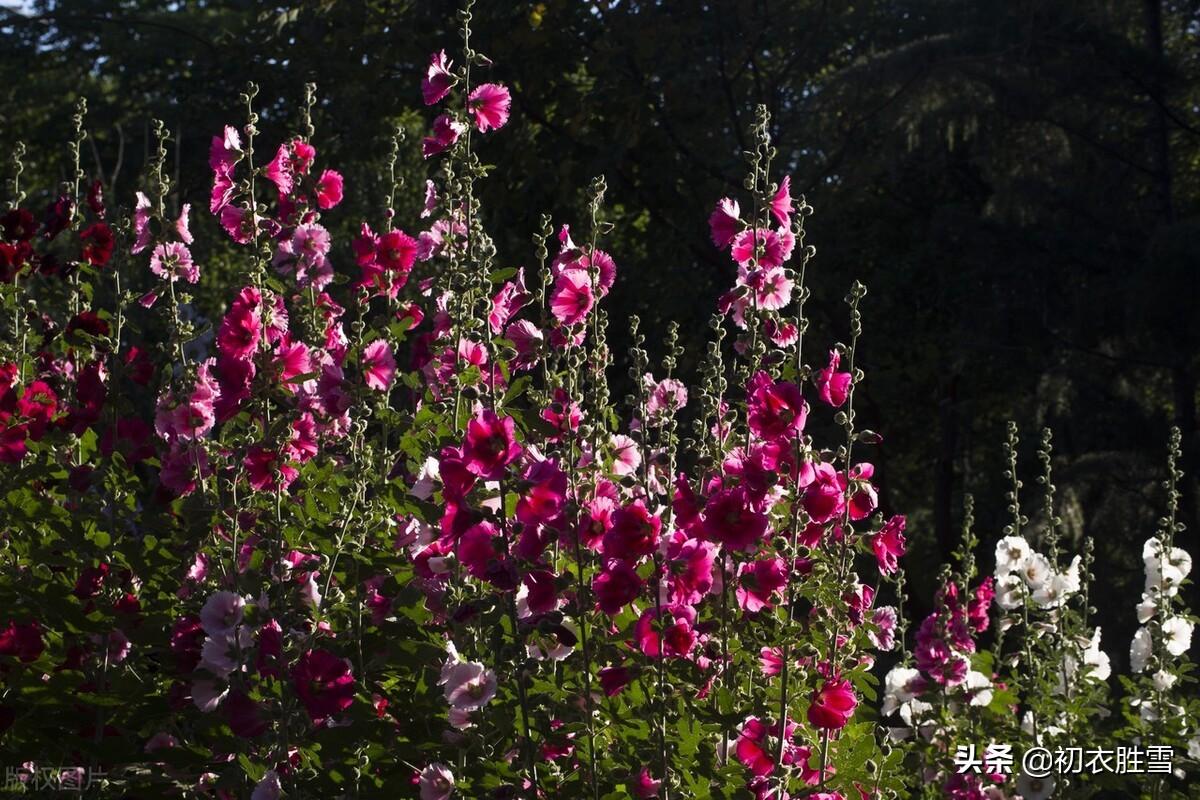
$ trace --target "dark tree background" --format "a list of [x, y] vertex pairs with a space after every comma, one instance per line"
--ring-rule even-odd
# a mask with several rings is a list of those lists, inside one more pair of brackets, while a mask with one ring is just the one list
[[[683, 371], [692, 372], [717, 295], [732, 282], [732, 264], [708, 242], [706, 219], [716, 198], [739, 190], [746, 139], [755, 103], [769, 107], [781, 160], [817, 211], [808, 228], [819, 251], [811, 280], [816, 342], [833, 342], [847, 330], [842, 296], [855, 277], [870, 286], [861, 359], [869, 377], [860, 397], [865, 424], [887, 436], [875, 454], [884, 509], [909, 514], [911, 580], [918, 613], [931, 594], [937, 566], [956, 544], [963, 493], [976, 494], [980, 535], [988, 552], [1005, 522], [1001, 453], [1005, 419], [1022, 425], [1023, 505], [1039, 525], [1035, 446], [1043, 424], [1055, 430], [1055, 476], [1068, 538], [1096, 540], [1100, 614], [1107, 648], [1122, 661], [1141, 584], [1140, 547], [1160, 516], [1167, 430], [1174, 423], [1184, 431], [1187, 532], [1179, 542], [1200, 556], [1196, 508], [1200, 221], [1200, 0], [955, 0], [628, 2], [480, 0], [474, 11], [475, 44], [495, 60], [494, 76], [514, 88], [514, 122], [484, 145], [484, 159], [498, 166], [483, 197], [503, 258], [515, 266], [531, 258], [530, 236], [544, 211], [560, 222], [583, 222], [583, 192], [593, 175], [607, 175], [609, 212], [619, 226], [608, 246], [622, 268], [609, 310], [616, 321], [637, 312], [652, 333], [678, 320], [689, 348]], [[346, 173], [349, 202], [330, 221], [347, 233], [386, 203], [384, 159], [396, 124], [408, 131], [403, 163], [408, 189], [398, 211], [401, 227], [416, 228], [423, 176], [417, 144], [430, 115], [421, 111], [418, 84], [430, 50], [459, 46], [452, 3], [351, 0], [290, 3], [39, 0], [0, 13], [0, 157], [20, 138], [29, 145], [24, 182], [40, 205], [65, 174], [71, 106], [81, 94], [90, 102], [85, 166], [125, 208], [141, 184], [151, 118], [160, 117], [174, 133], [178, 202], [207, 208], [207, 142], [225, 123], [242, 124], [237, 95], [249, 78], [259, 83], [267, 141], [297, 124], [304, 80], [319, 84], [316, 140], [324, 161]], [[238, 279], [210, 220], [199, 224], [208, 255], [199, 306], [216, 313]]]

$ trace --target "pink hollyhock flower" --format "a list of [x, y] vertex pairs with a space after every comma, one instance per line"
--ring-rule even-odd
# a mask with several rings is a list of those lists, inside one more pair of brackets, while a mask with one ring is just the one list
[[171, 442], [170, 449], [162, 459], [159, 480], [164, 487], [182, 498], [195, 490], [196, 482], [201, 476], [206, 477], [213, 473], [206, 452], [199, 446], [176, 440]]
[[325, 169], [317, 181], [316, 192], [318, 207], [323, 210], [332, 209], [342, 202], [344, 194], [344, 182], [342, 174], [330, 169]]
[[656, 383], [648, 373], [643, 379], [649, 391], [646, 409], [647, 420], [654, 424], [661, 424], [676, 411], [686, 406], [688, 399], [688, 393], [685, 385], [677, 379], [668, 378]]
[[511, 96], [509, 90], [502, 85], [491, 83], [485, 83], [475, 88], [468, 97], [468, 109], [473, 114], [476, 126], [479, 131], [497, 130], [505, 125], [508, 120], [511, 106]]
[[895, 515], [889, 519], [875, 535], [871, 537], [870, 543], [877, 559], [878, 565], [881, 573], [887, 575], [893, 574], [898, 568], [898, 559], [905, 554], [905, 539], [903, 534], [905, 529], [906, 519], [903, 515]]
[[722, 198], [718, 203], [709, 220], [712, 241], [717, 248], [724, 249], [733, 241], [741, 226], [739, 205], [736, 200], [728, 198]]
[[731, 252], [734, 260], [742, 266], [755, 266], [768, 269], [781, 267], [790, 256], [794, 243], [794, 237], [789, 233], [782, 233], [762, 228], [755, 229], [749, 228], [735, 235]]
[[555, 282], [550, 303], [552, 313], [559, 322], [565, 325], [574, 325], [583, 321], [592, 308], [594, 301], [590, 279], [586, 271], [579, 269], [567, 269], [560, 273]]
[[604, 534], [602, 548], [603, 554], [608, 558], [622, 559], [631, 562], [635, 562], [653, 552], [658, 544], [662, 523], [658, 516], [651, 514], [642, 500], [638, 499], [631, 504], [619, 509], [613, 514], [611, 528]]
[[[278, 452], [259, 445], [251, 446], [242, 463], [250, 486], [257, 491], [271, 491], [277, 488], [286, 489], [298, 476], [298, 470], [283, 460]], [[276, 476], [277, 469], [280, 474]]]
[[854, 520], [861, 520], [870, 515], [878, 505], [878, 496], [875, 487], [869, 482], [874, 470], [873, 465], [867, 462], [863, 462], [854, 466], [850, 471], [851, 486], [853, 493], [849, 499], [850, 511], [850, 518]]
[[434, 119], [432, 135], [424, 138], [422, 142], [422, 154], [425, 159], [445, 151], [455, 143], [466, 130], [466, 125], [447, 114], [443, 114]]
[[251, 214], [247, 210], [232, 204], [223, 207], [219, 213], [219, 220], [222, 227], [232, 240], [239, 244], [248, 244], [253, 240], [254, 230]]
[[386, 340], [377, 339], [366, 346], [363, 351], [361, 361], [361, 369], [368, 387], [377, 391], [387, 391], [394, 380], [396, 365], [390, 344]]
[[747, 407], [748, 423], [752, 432], [761, 439], [769, 441], [793, 439], [804, 427], [808, 409], [798, 386], [790, 382], [772, 380], [768, 373], [760, 371], [752, 377], [747, 387], [748, 394]]
[[239, 133], [235, 127], [226, 125], [221, 136], [214, 136], [211, 141], [209, 160], [210, 168], [217, 174], [228, 175], [241, 157], [241, 141]]
[[495, 544], [497, 530], [491, 522], [483, 521], [472, 526], [461, 534], [455, 554], [457, 559], [466, 569], [469, 574], [478, 579], [487, 579], [489, 572], [489, 563], [499, 557]]
[[990, 622], [988, 610], [995, 597], [995, 584], [993, 576], [987, 576], [976, 588], [972, 598], [968, 603], [967, 620], [971, 630], [978, 634], [987, 630]]
[[780, 674], [782, 670], [783, 660], [782, 649], [777, 647], [763, 647], [760, 651], [760, 667], [764, 676], [769, 677], [774, 677]]
[[231, 174], [219, 174], [214, 176], [212, 188], [210, 194], [210, 213], [216, 215], [232, 203], [235, 195], [235, 187]]
[[80, 239], [83, 244], [82, 253], [82, 258], [91, 265], [97, 267], [103, 267], [109, 262], [114, 248], [115, 238], [111, 229], [108, 225], [102, 222], [98, 222], [91, 225], [80, 233]]
[[530, 369], [537, 364], [539, 354], [544, 344], [544, 337], [541, 330], [531, 322], [526, 320], [520, 320], [509, 325], [505, 332], [505, 337], [512, 342], [517, 352], [517, 357], [510, 362], [513, 369]]
[[667, 553], [671, 569], [669, 573], [669, 597], [672, 603], [693, 605], [699, 603], [710, 591], [714, 584], [713, 571], [717, 555], [717, 547], [714, 543], [695, 539], [677, 539], [671, 543]]
[[208, 598], [200, 613], [200, 623], [205, 632], [212, 637], [221, 637], [231, 632], [242, 622], [245, 603], [244, 598], [233, 592], [221, 590], [215, 593]]
[[566, 473], [552, 460], [544, 460], [533, 463], [526, 471], [522, 478], [528, 487], [518, 500], [516, 508], [517, 519], [525, 525], [532, 527], [555, 520], [562, 512], [565, 506], [568, 480]]
[[849, 372], [837, 372], [841, 357], [839, 351], [833, 348], [830, 352], [828, 366], [819, 371], [816, 376], [816, 382], [820, 399], [831, 406], [837, 408], [844, 404], [847, 399], [852, 377]]
[[838, 472], [829, 462], [822, 462], [814, 467], [814, 479], [805, 490], [802, 501], [805, 509], [814, 522], [821, 524], [828, 522], [841, 515], [845, 508], [845, 491], [846, 485], [845, 476]]
[[497, 681], [495, 673], [480, 663], [459, 661], [452, 656], [442, 667], [439, 682], [442, 687], [446, 701], [455, 710], [472, 711], [483, 707], [496, 695]]
[[768, 521], [766, 515], [751, 510], [744, 486], [722, 490], [710, 497], [704, 509], [703, 528], [706, 538], [738, 551], [749, 551], [757, 548], [767, 531]]
[[892, 650], [896, 643], [895, 630], [897, 623], [897, 613], [895, 608], [890, 606], [881, 606], [873, 611], [871, 618], [871, 624], [875, 627], [868, 634], [870, 640], [875, 647], [884, 652]]
[[436, 207], [438, 198], [436, 187], [433, 181], [426, 179], [426, 185], [424, 205], [420, 215], [421, 219], [428, 218], [432, 214]]
[[685, 605], [646, 609], [640, 617], [634, 631], [634, 638], [642, 653], [652, 658], [664, 655], [682, 658], [687, 658], [699, 639], [695, 627], [697, 616], [695, 609]]
[[291, 671], [291, 677], [296, 691], [315, 725], [320, 725], [332, 715], [346, 710], [353, 702], [355, 691], [355, 683], [349, 662], [324, 649], [310, 649], [303, 654]]
[[419, 782], [420, 800], [449, 800], [455, 788], [455, 779], [449, 768], [443, 764], [433, 763], [428, 766], [420, 773]]
[[788, 573], [786, 562], [779, 557], [740, 564], [736, 595], [739, 606], [748, 612], [754, 613], [766, 608], [771, 608], [776, 595], [787, 585]]
[[496, 480], [503, 472], [504, 468], [521, 454], [522, 448], [515, 438], [515, 423], [511, 417], [498, 417], [492, 410], [484, 409], [468, 422], [463, 451], [463, 457], [467, 470], [485, 480]]
[[636, 441], [628, 436], [619, 434], [612, 437], [613, 460], [612, 472], [619, 477], [634, 475], [641, 463], [641, 455]]
[[796, 727], [796, 723], [789, 721], [784, 727], [778, 724], [771, 726], [757, 717], [749, 717], [742, 725], [735, 747], [736, 758], [756, 777], [769, 776], [775, 769], [775, 756], [772, 739], [778, 740], [780, 732], [789, 743]]
[[278, 344], [275, 354], [272, 360], [272, 365], [283, 388], [292, 391], [296, 390], [293, 384], [297, 383], [299, 378], [312, 372], [313, 368], [310, 352], [307, 345], [299, 341], [293, 341], [288, 338]]
[[188, 283], [193, 284], [198, 282], [200, 274], [199, 268], [194, 263], [190, 252], [184, 244], [176, 242], [161, 243], [153, 249], [150, 261], [150, 268], [153, 273], [166, 280], [174, 281], [181, 278]]
[[853, 715], [858, 703], [857, 698], [848, 680], [840, 678], [826, 680], [822, 687], [813, 694], [807, 714], [809, 722], [818, 729], [831, 730], [839, 730], [845, 726]]
[[643, 582], [629, 563], [620, 559], [612, 559], [607, 562], [599, 575], [594, 579], [592, 588], [596, 598], [598, 607], [609, 616], [616, 616], [622, 609], [636, 598], [642, 589]]
[[657, 798], [661, 789], [663, 781], [653, 777], [648, 767], [642, 767], [633, 782], [632, 790], [634, 797], [643, 799], [652, 798]]
[[492, 299], [492, 306], [488, 318], [489, 326], [493, 334], [499, 334], [512, 317], [516, 315], [532, 298], [525, 285], [524, 273], [523, 268], [518, 271], [516, 280], [505, 282], [500, 289]]
[[189, 245], [193, 243], [193, 237], [190, 231], [190, 204], [186, 203], [181, 208], [180, 215], [176, 221], [175, 226], [176, 232], [182, 242]]
[[294, 184], [292, 161], [288, 143], [280, 145], [273, 160], [263, 168], [263, 175], [275, 185], [282, 196], [291, 195]]
[[457, 81], [451, 69], [453, 63], [443, 50], [432, 55], [425, 76], [422, 80], [421, 86], [422, 98], [426, 106], [435, 104], [444, 98]]
[[239, 294], [224, 317], [219, 327], [216, 339], [217, 349], [223, 358], [238, 360], [249, 360], [258, 348], [262, 331], [262, 322], [259, 311], [261, 302], [257, 289], [247, 286]]
[[770, 206], [771, 214], [781, 226], [785, 228], [789, 226], [791, 214], [793, 210], [793, 200], [790, 194], [790, 176], [785, 176], [771, 202]]

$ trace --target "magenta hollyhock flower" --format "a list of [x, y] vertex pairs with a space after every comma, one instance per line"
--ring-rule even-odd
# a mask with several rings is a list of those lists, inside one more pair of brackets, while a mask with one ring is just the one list
[[787, 584], [788, 576], [787, 563], [781, 558], [776, 557], [740, 564], [736, 592], [737, 602], [741, 608], [748, 612], [754, 613], [773, 606], [775, 597]]
[[794, 236], [787, 232], [781, 233], [763, 228], [748, 228], [734, 235], [731, 253], [734, 261], [743, 266], [752, 265], [768, 269], [781, 267], [788, 259], [794, 246]]
[[497, 530], [491, 522], [483, 521], [472, 526], [462, 533], [455, 551], [456, 558], [466, 569], [469, 574], [478, 579], [486, 579], [489, 574], [489, 562], [498, 559], [499, 555], [495, 545]]
[[987, 576], [976, 588], [968, 604], [967, 618], [970, 628], [976, 633], [982, 633], [988, 629], [990, 621], [988, 611], [995, 596], [995, 584], [993, 576]]
[[457, 81], [451, 69], [453, 63], [447, 56], [445, 51], [441, 50], [431, 56], [429, 65], [421, 84], [422, 99], [425, 105], [434, 105], [446, 96]]
[[241, 157], [241, 141], [239, 133], [235, 127], [226, 125], [221, 136], [214, 136], [211, 142], [209, 158], [210, 167], [215, 174], [228, 175]]
[[814, 466], [814, 477], [812, 482], [806, 487], [802, 502], [805, 509], [814, 522], [821, 524], [828, 522], [842, 514], [846, 504], [845, 491], [846, 485], [845, 476], [838, 472], [829, 462], [823, 462]]
[[837, 408], [846, 402], [852, 377], [850, 373], [837, 371], [840, 364], [841, 356], [837, 349], [831, 349], [829, 356], [829, 362], [828, 366], [819, 371], [815, 378], [820, 399], [831, 406]]
[[[243, 460], [243, 464], [250, 486], [257, 491], [270, 491], [276, 488], [286, 489], [298, 476], [298, 470], [283, 460], [277, 451], [258, 445], [251, 447]], [[280, 474], [278, 480], [276, 476], [277, 469]]]
[[515, 438], [515, 423], [511, 417], [499, 417], [489, 409], [483, 409], [468, 422], [463, 449], [463, 459], [468, 471], [486, 480], [496, 480], [503, 472], [505, 467], [521, 454], [522, 448]]
[[220, 225], [230, 237], [234, 241], [239, 244], [248, 244], [253, 240], [254, 230], [251, 214], [247, 210], [231, 203], [221, 208], [219, 214]]
[[516, 281], [506, 281], [492, 299], [492, 306], [488, 316], [489, 326], [493, 334], [499, 334], [508, 323], [531, 299], [531, 295], [526, 288], [523, 268], [518, 271]]
[[297, 379], [312, 372], [313, 368], [311, 356], [308, 346], [300, 341], [292, 341], [289, 337], [278, 344], [272, 362], [275, 372], [282, 386], [290, 391], [294, 391]]
[[602, 689], [607, 697], [611, 697], [621, 693], [632, 681], [635, 674], [628, 668], [623, 666], [603, 667], [598, 673]]
[[411, 270], [415, 262], [417, 253], [417, 241], [401, 230], [395, 229], [382, 234], [379, 238], [376, 250], [376, 260], [386, 271], [402, 273], [407, 275]]
[[261, 297], [255, 287], [246, 287], [239, 294], [222, 320], [217, 332], [216, 341], [217, 348], [222, 358], [238, 360], [249, 360], [258, 348], [262, 331], [262, 322], [260, 314]]
[[550, 301], [552, 313], [559, 322], [565, 325], [574, 325], [583, 321], [593, 307], [594, 300], [590, 278], [587, 272], [581, 269], [568, 269], [561, 272], [555, 282]]
[[11, 619], [5, 628], [0, 629], [0, 656], [13, 656], [26, 663], [34, 661], [41, 655], [45, 648], [39, 623], [35, 621], [19, 624]]
[[336, 171], [326, 168], [317, 180], [316, 193], [318, 207], [323, 210], [332, 209], [342, 202], [344, 194], [344, 180], [342, 175]]
[[771, 213], [781, 227], [788, 227], [793, 209], [793, 200], [790, 194], [790, 176], [785, 176], [771, 201], [770, 208]]
[[632, 790], [634, 797], [644, 799], [657, 798], [661, 789], [663, 780], [654, 778], [648, 767], [643, 766], [633, 781]]
[[292, 160], [288, 143], [280, 145], [273, 160], [263, 168], [263, 175], [276, 186], [280, 194], [285, 196], [291, 194], [294, 185]]
[[751, 510], [745, 487], [737, 487], [730, 489], [723, 489], [710, 497], [704, 509], [703, 530], [706, 538], [738, 551], [749, 551], [757, 548], [767, 531], [768, 523], [767, 515]]
[[643, 582], [629, 562], [619, 559], [612, 559], [607, 561], [600, 574], [594, 579], [592, 587], [599, 608], [611, 617], [620, 613], [622, 609], [636, 598], [642, 589]]
[[419, 782], [420, 800], [449, 800], [455, 788], [455, 779], [449, 768], [443, 764], [433, 763], [428, 766], [420, 773]]
[[530, 369], [537, 364], [539, 354], [544, 344], [544, 335], [538, 327], [528, 320], [520, 320], [509, 325], [505, 331], [504, 336], [512, 342], [517, 352], [517, 357], [510, 362], [513, 369]]
[[635, 562], [652, 553], [657, 547], [662, 524], [659, 517], [650, 513], [640, 498], [629, 505], [621, 508], [613, 514], [611, 526], [603, 536], [602, 551], [607, 558], [618, 559]]
[[722, 198], [718, 203], [709, 219], [711, 237], [714, 245], [720, 249], [727, 247], [734, 239], [741, 227], [739, 203], [729, 198]]
[[236, 191], [231, 174], [218, 174], [214, 176], [212, 188], [210, 194], [210, 213], [216, 215], [233, 202]]
[[[775, 769], [775, 752], [770, 752], [771, 746], [770, 738], [778, 736], [780, 725], [770, 726], [765, 722], [756, 717], [749, 717], [742, 725], [735, 747], [736, 758], [756, 777], [769, 776]], [[785, 730], [785, 738], [789, 739], [795, 727], [795, 723], [790, 723]]]
[[332, 715], [345, 711], [354, 701], [355, 685], [350, 662], [324, 649], [311, 649], [302, 654], [290, 673], [293, 684], [313, 723], [319, 726]]
[[687, 658], [699, 639], [695, 627], [697, 616], [695, 609], [686, 605], [676, 605], [667, 607], [647, 609], [640, 617], [634, 630], [634, 638], [641, 652], [650, 657], [664, 655], [682, 658]]
[[511, 107], [511, 95], [507, 88], [500, 84], [486, 83], [475, 88], [468, 97], [468, 108], [474, 117], [476, 126], [479, 131], [497, 130], [507, 123]]
[[853, 493], [849, 501], [850, 519], [855, 520], [864, 519], [874, 511], [878, 504], [877, 489], [868, 481], [873, 477], [874, 467], [870, 462], [862, 462], [854, 466], [849, 473]]
[[566, 473], [553, 461], [548, 459], [532, 463], [522, 477], [528, 487], [521, 495], [517, 502], [516, 513], [517, 519], [525, 525], [532, 527], [555, 520], [562, 512], [565, 506], [568, 481]]
[[198, 266], [193, 262], [191, 253], [184, 244], [177, 242], [169, 242], [157, 245], [152, 252], [150, 260], [150, 268], [153, 273], [166, 280], [174, 281], [181, 278], [188, 283], [193, 284], [198, 282], [200, 274]]
[[396, 365], [390, 344], [386, 340], [378, 339], [365, 346], [361, 359], [361, 368], [367, 387], [377, 391], [387, 391], [394, 380]]
[[447, 114], [441, 114], [434, 120], [432, 134], [422, 139], [422, 152], [424, 159], [443, 152], [454, 144], [466, 130], [466, 125]]
[[826, 680], [822, 687], [813, 694], [807, 714], [809, 722], [816, 728], [826, 730], [839, 730], [845, 726], [853, 715], [858, 703], [858, 700], [848, 680], [842, 678]]
[[714, 585], [713, 572], [717, 555], [717, 547], [715, 543], [694, 539], [677, 539], [671, 543], [667, 554], [671, 568], [668, 575], [668, 595], [672, 603], [693, 605], [700, 602], [709, 592]]
[[764, 676], [769, 677], [773, 677], [778, 675], [782, 672], [783, 658], [782, 648], [777, 647], [762, 647], [760, 651], [760, 668]]
[[760, 371], [752, 377], [747, 387], [747, 418], [751, 431], [761, 439], [769, 441], [793, 439], [805, 426], [808, 408], [798, 385], [787, 381], [774, 381], [767, 372]]
[[903, 515], [895, 515], [886, 521], [880, 530], [872, 536], [870, 542], [881, 573], [887, 575], [893, 574], [898, 568], [898, 559], [904, 555], [906, 545], [904, 535], [906, 519]]
[[523, 618], [547, 613], [555, 609], [558, 604], [556, 577], [553, 572], [543, 569], [536, 569], [528, 572], [522, 577], [521, 586], [517, 595], [518, 609], [523, 613], [519, 615]]
[[897, 623], [897, 613], [895, 608], [891, 606], [881, 606], [873, 611], [870, 621], [875, 630], [870, 631], [868, 635], [871, 642], [878, 649], [885, 652], [892, 650], [895, 645], [895, 631]]
[[259, 705], [244, 692], [240, 690], [232, 690], [224, 701], [223, 706], [227, 721], [235, 736], [246, 738], [254, 738], [266, 732], [268, 724], [261, 712]]

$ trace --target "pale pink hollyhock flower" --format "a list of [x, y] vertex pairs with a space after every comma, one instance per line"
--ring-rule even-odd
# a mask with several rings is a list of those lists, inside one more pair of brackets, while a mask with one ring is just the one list
[[153, 273], [164, 279], [174, 281], [181, 278], [188, 283], [193, 284], [198, 282], [200, 274], [199, 268], [194, 263], [190, 252], [184, 244], [176, 242], [169, 242], [155, 246], [150, 259], [150, 268]]
[[275, 770], [268, 770], [262, 779], [255, 787], [251, 796], [251, 800], [279, 800], [282, 794], [282, 790], [279, 776]]
[[509, 90], [502, 85], [491, 83], [485, 83], [475, 88], [470, 94], [468, 100], [468, 108], [474, 116], [477, 129], [481, 132], [498, 129], [504, 126], [508, 121], [511, 105], [511, 96]]
[[176, 231], [181, 241], [187, 244], [193, 244], [193, 237], [190, 231], [189, 221], [190, 209], [191, 205], [185, 203], [182, 207], [180, 215], [175, 224]]
[[143, 251], [151, 242], [151, 236], [149, 228], [150, 209], [151, 205], [147, 196], [140, 191], [136, 193], [136, 202], [133, 214], [133, 224], [135, 236], [135, 241], [131, 249], [131, 254], [137, 254]]
[[739, 203], [729, 198], [721, 198], [709, 219], [711, 236], [714, 243], [718, 248], [723, 249], [731, 243], [741, 227]]
[[454, 144], [467, 129], [465, 124], [452, 118], [447, 114], [441, 114], [434, 120], [432, 134], [422, 140], [422, 154], [425, 159], [444, 151]]
[[457, 80], [451, 71], [453, 62], [448, 58], [444, 50], [432, 54], [425, 76], [422, 80], [421, 87], [422, 97], [425, 105], [432, 105], [438, 102], [446, 96]]
[[386, 391], [391, 385], [394, 379], [396, 369], [396, 365], [391, 347], [387, 341], [382, 339], [377, 339], [366, 346], [363, 351], [361, 362], [361, 368], [367, 387], [377, 391]]
[[793, 200], [790, 194], [790, 176], [785, 176], [771, 202], [770, 210], [772, 215], [782, 227], [787, 227], [790, 222], [790, 217], [793, 210]]
[[448, 720], [451, 726], [458, 730], [465, 730], [475, 726], [472, 716], [473, 712], [468, 710], [451, 708], [448, 713]]
[[228, 694], [228, 686], [219, 690], [213, 681], [205, 679], [198, 679], [192, 683], [192, 696], [193, 702], [202, 713], [210, 713], [216, 710]]
[[200, 613], [201, 624], [206, 633], [212, 636], [218, 636], [230, 631], [241, 622], [246, 601], [239, 595], [233, 592], [221, 590], [215, 593], [208, 598]]
[[459, 661], [449, 658], [442, 668], [439, 684], [443, 686], [444, 695], [451, 707], [463, 710], [475, 710], [484, 706], [495, 696], [497, 685], [495, 673], [480, 663]]
[[783, 657], [781, 648], [775, 647], [763, 647], [760, 652], [760, 664], [762, 673], [767, 677], [773, 677], [778, 675], [782, 672]]
[[455, 788], [455, 778], [448, 767], [439, 763], [429, 764], [421, 773], [419, 781], [420, 795], [420, 800], [449, 800]]
[[613, 457], [613, 465], [612, 470], [615, 475], [623, 477], [634, 474], [641, 463], [641, 455], [635, 440], [627, 436], [619, 434], [612, 437]]

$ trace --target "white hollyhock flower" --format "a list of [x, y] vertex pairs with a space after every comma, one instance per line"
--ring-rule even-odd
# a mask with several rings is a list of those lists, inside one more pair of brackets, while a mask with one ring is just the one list
[[1157, 613], [1157, 601], [1148, 593], [1144, 593], [1141, 601], [1136, 607], [1136, 614], [1139, 623], [1144, 625]]
[[1149, 628], [1141, 627], [1136, 632], [1131, 643], [1130, 656], [1130, 665], [1133, 672], [1140, 673], [1145, 670], [1152, 650], [1152, 642]]
[[1030, 554], [1024, 561], [1019, 570], [1020, 574], [1029, 588], [1035, 590], [1042, 586], [1053, 574], [1049, 561], [1042, 554], [1034, 552]]
[[1009, 536], [1001, 539], [996, 545], [995, 556], [996, 563], [995, 576], [1001, 578], [1020, 570], [1031, 553], [1031, 548], [1027, 541], [1021, 536]]
[[969, 670], [965, 679], [965, 686], [971, 694], [970, 705], [983, 707], [991, 704], [993, 696], [992, 682], [987, 675], [977, 671]]
[[1200, 760], [1200, 736], [1196, 736], [1188, 741], [1187, 750], [1189, 757], [1195, 760]]
[[1178, 677], [1168, 672], [1160, 669], [1152, 677], [1153, 684], [1158, 691], [1168, 691], [1175, 683]]
[[1174, 616], [1162, 623], [1162, 631], [1166, 649], [1171, 655], [1180, 656], [1190, 648], [1194, 624], [1182, 617]]
[[1098, 626], [1094, 631], [1088, 646], [1083, 653], [1083, 662], [1085, 666], [1084, 677], [1096, 681], [1105, 681], [1111, 676], [1111, 666], [1109, 656], [1100, 649], [1101, 630]]
[[916, 698], [924, 690], [924, 680], [917, 669], [900, 666], [895, 666], [885, 676], [885, 693], [881, 711], [882, 716], [887, 716], [893, 713], [902, 705]]
[[1017, 574], [1009, 574], [997, 579], [995, 586], [995, 603], [1005, 610], [1013, 610], [1020, 607], [1025, 590], [1022, 578]]
[[1145, 592], [1149, 594], [1155, 590], [1169, 596], [1175, 596], [1182, 581], [1191, 572], [1192, 562], [1190, 555], [1183, 549], [1174, 547], [1166, 551], [1157, 536], [1146, 541], [1142, 553], [1145, 570]]

